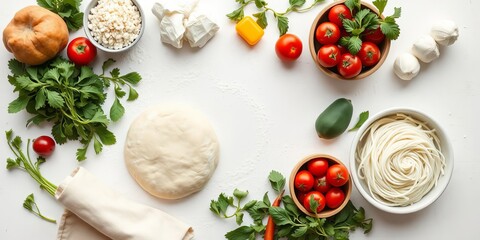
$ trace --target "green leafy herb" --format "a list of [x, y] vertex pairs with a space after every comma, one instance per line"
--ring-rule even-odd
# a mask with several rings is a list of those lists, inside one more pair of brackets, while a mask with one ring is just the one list
[[369, 117], [369, 111], [365, 111], [361, 113], [360, 113], [358, 122], [357, 122], [353, 128], [349, 129], [349, 131], [354, 131], [359, 129], [365, 122]]
[[230, 19], [237, 22], [244, 18], [244, 11], [245, 7], [251, 3], [254, 3], [258, 10], [261, 11], [252, 14], [259, 26], [265, 29], [268, 25], [266, 14], [268, 11], [272, 12], [274, 17], [277, 21], [277, 27], [281, 36], [288, 32], [289, 28], [287, 14], [291, 12], [295, 12], [300, 13], [305, 12], [310, 10], [325, 0], [314, 0], [312, 4], [308, 7], [302, 8], [306, 2], [306, 0], [289, 0], [289, 7], [283, 12], [278, 12], [273, 9], [269, 7], [267, 2], [263, 0], [234, 0], [241, 6], [229, 14], [225, 15]]
[[83, 0], [37, 0], [38, 5], [47, 9], [59, 15], [65, 22], [70, 32], [71, 31], [75, 31], [79, 29], [83, 26], [83, 12], [79, 8]]
[[[28, 173], [40, 186], [40, 188], [46, 191], [53, 197], [57, 188], [58, 187], [43, 177], [40, 171], [40, 165], [46, 161], [42, 156], [37, 158], [36, 162], [33, 162], [31, 158], [29, 153], [30, 145], [30, 139], [28, 139], [26, 147], [26, 154], [22, 149], [22, 139], [18, 136], [14, 136], [13, 130], [5, 131], [7, 143], [15, 157], [13, 158], [7, 158], [7, 164], [6, 168], [9, 170], [20, 169]], [[24, 208], [25, 208], [34, 214], [47, 221], [55, 223], [55, 220], [46, 217], [42, 215], [34, 199], [34, 195], [30, 194], [25, 200], [23, 204]]]
[[45, 216], [41, 213], [39, 208], [35, 201], [33, 193], [29, 195], [28, 195], [26, 199], [24, 200], [23, 207], [29, 211], [30, 212], [44, 220], [52, 223], [56, 223], [56, 220], [49, 218]]
[[113, 69], [108, 77], [105, 73], [115, 61], [109, 58], [102, 66], [102, 74], [98, 75], [94, 73], [92, 68], [85, 66], [79, 67], [60, 56], [44, 64], [36, 66], [27, 66], [13, 59], [8, 62], [12, 75], [7, 76], [9, 81], [14, 87], [14, 91], [19, 93], [18, 98], [11, 102], [8, 107], [8, 113], [16, 113], [24, 109], [35, 116], [27, 120], [27, 125], [33, 124], [38, 125], [46, 121], [53, 122], [52, 133], [57, 143], [62, 144], [70, 140], [79, 140], [83, 145], [76, 153], [78, 161], [85, 160], [88, 147], [93, 139], [94, 145], [94, 150], [97, 154], [101, 152], [104, 145], [111, 145], [116, 143], [115, 135], [106, 128], [110, 122], [102, 108], [106, 98], [105, 90], [112, 84], [115, 95], [109, 114], [111, 121], [117, 121], [124, 115], [125, 109], [120, 101], [126, 94], [124, 87], [128, 87], [128, 101], [132, 101], [138, 98], [138, 92], [132, 87], [141, 81], [141, 76], [135, 72], [122, 75], [117, 67]]
[[[365, 219], [365, 210], [362, 208], [357, 209], [350, 201], [338, 214], [328, 218], [315, 218], [306, 215], [298, 209], [293, 200], [289, 195], [285, 195], [282, 199], [283, 207], [271, 206], [266, 192], [262, 200], [251, 200], [242, 206], [238, 197], [238, 190], [235, 190], [232, 197], [225, 195], [224, 193], [220, 194], [217, 200], [212, 200], [210, 206], [210, 210], [218, 216], [225, 218], [237, 216], [239, 212], [247, 212], [254, 221], [249, 225], [242, 225], [244, 221], [236, 221], [239, 227], [225, 234], [227, 240], [254, 240], [265, 233], [264, 219], [268, 216], [272, 217], [276, 226], [275, 239], [285, 238], [293, 240], [316, 239], [349, 239], [349, 233], [357, 228], [362, 228], [365, 234], [371, 231], [373, 224], [373, 219]], [[278, 171], [272, 171], [268, 178], [274, 191], [283, 190], [285, 179]], [[318, 203], [311, 198], [311, 207], [316, 209]], [[234, 214], [227, 214], [230, 208], [234, 208]], [[240, 194], [243, 199], [246, 195]], [[235, 204], [235, 199], [237, 199], [237, 204]]]
[[[369, 30], [374, 30], [379, 28], [386, 37], [391, 40], [397, 39], [400, 33], [400, 29], [395, 20], [401, 16], [401, 8], [394, 8], [394, 14], [383, 19], [366, 7], [362, 9], [360, 0], [346, 0], [345, 4], [353, 14], [353, 19], [343, 19], [343, 25], [346, 31], [350, 35], [340, 38], [339, 44], [346, 47], [353, 55], [357, 54], [361, 47], [362, 43], [362, 35]], [[381, 16], [387, 4], [388, 0], [376, 0], [372, 2], [379, 11]]]

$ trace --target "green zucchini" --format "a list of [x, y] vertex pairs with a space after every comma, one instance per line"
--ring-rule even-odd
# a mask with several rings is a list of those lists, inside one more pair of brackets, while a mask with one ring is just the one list
[[329, 105], [316, 119], [315, 126], [317, 134], [320, 138], [327, 139], [332, 139], [337, 137], [347, 130], [349, 125], [352, 118], [353, 110], [352, 102], [348, 99], [343, 98], [339, 98]]

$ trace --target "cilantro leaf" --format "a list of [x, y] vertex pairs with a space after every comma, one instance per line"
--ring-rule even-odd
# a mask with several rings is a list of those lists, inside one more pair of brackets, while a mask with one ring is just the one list
[[20, 96], [9, 104], [8, 109], [8, 113], [16, 113], [26, 108], [27, 105], [30, 99], [30, 97], [26, 95], [20, 95]]
[[24, 64], [19, 61], [15, 59], [10, 59], [8, 63], [8, 68], [10, 69], [11, 73], [18, 76], [21, 75], [25, 74], [25, 64]]
[[132, 101], [137, 99], [138, 97], [138, 93], [133, 87], [129, 87], [129, 93], [127, 101]]
[[77, 161], [82, 161], [86, 160], [86, 158], [87, 146], [85, 146], [82, 148], [77, 149], [76, 156]]
[[289, 3], [292, 8], [298, 8], [304, 5], [306, 1], [307, 0], [289, 0]]
[[269, 213], [272, 217], [275, 223], [280, 226], [294, 223], [287, 211], [287, 210], [284, 209], [279, 207], [270, 207], [269, 209]]
[[[250, 240], [250, 239], [254, 240], [255, 238], [255, 232], [253, 228], [248, 226], [242, 226], [238, 228], [225, 234], [226, 239], [231, 240], [246, 240], [246, 239]], [[252, 239], [252, 235], [253, 233], [253, 237]]]
[[96, 154], [99, 154], [102, 150], [103, 146], [101, 142], [95, 137], [93, 138], [94, 142], [94, 150]]
[[369, 111], [365, 111], [361, 113], [360, 113], [358, 122], [357, 122], [353, 128], [349, 129], [349, 131], [354, 131], [359, 129], [368, 118], [369, 116]]
[[284, 176], [280, 173], [276, 171], [271, 171], [268, 178], [270, 182], [273, 189], [277, 192], [281, 192], [284, 188], [286, 180]]
[[53, 108], [57, 109], [63, 107], [65, 102], [63, 98], [58, 92], [45, 89], [44, 91], [47, 97], [47, 101], [49, 105]]
[[280, 33], [280, 36], [282, 36], [286, 33], [288, 32], [288, 27], [289, 29], [288, 22], [289, 24], [288, 18], [284, 16], [278, 15], [277, 18], [277, 26]]
[[234, 196], [239, 200], [243, 199], [244, 198], [248, 195], [248, 191], [242, 191], [238, 189], [235, 189], [233, 193]]
[[226, 15], [230, 20], [237, 21], [241, 21], [239, 20], [243, 19], [244, 15], [244, 8], [242, 7], [239, 8], [230, 13]]
[[99, 136], [101, 142], [105, 145], [112, 145], [116, 143], [116, 136], [105, 127], [107, 126], [101, 125], [95, 128], [96, 135]]
[[371, 3], [378, 9], [378, 10], [380, 14], [381, 15], [382, 15], [387, 4], [388, 0], [376, 0]]
[[349, 37], [342, 37], [340, 40], [340, 44], [348, 49], [350, 53], [354, 55], [358, 53], [359, 52], [361, 48], [362, 42], [361, 38], [358, 36], [351, 36]]
[[264, 29], [268, 26], [268, 24], [266, 16], [266, 12], [262, 11], [264, 12], [259, 12], [252, 15], [258, 19], [256, 21], [259, 26]]
[[380, 28], [383, 34], [385, 34], [386, 38], [393, 40], [395, 40], [399, 37], [400, 31], [399, 27], [395, 22], [393, 19], [390, 19], [386, 18], [385, 21], [380, 24]]
[[139, 83], [142, 78], [141, 77], [139, 73], [135, 72], [130, 72], [132, 73], [129, 73], [120, 77], [122, 79], [127, 82], [131, 84], [135, 84]]
[[262, 0], [255, 0], [254, 2], [257, 8], [261, 8], [266, 6], [267, 5], [266, 1]]

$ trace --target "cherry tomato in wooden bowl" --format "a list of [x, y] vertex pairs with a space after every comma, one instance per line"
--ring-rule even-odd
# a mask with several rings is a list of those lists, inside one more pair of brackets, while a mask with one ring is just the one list
[[[341, 211], [346, 205], [350, 198], [352, 187], [352, 182], [349, 177], [349, 173], [346, 167], [341, 161], [332, 156], [324, 154], [314, 154], [304, 158], [295, 165], [290, 175], [289, 184], [289, 189], [293, 200], [297, 207], [304, 213], [310, 216], [320, 218], [324, 218], [332, 216]], [[318, 205], [317, 211], [312, 211], [312, 202], [309, 200], [315, 201]], [[303, 185], [299, 184], [299, 177], [305, 181], [303, 183], [308, 185], [306, 189]], [[339, 176], [335, 175], [329, 176], [329, 172], [341, 174]], [[335, 169], [339, 168], [345, 172], [340, 172]], [[310, 184], [313, 180], [313, 187], [310, 189]], [[323, 163], [327, 160], [327, 164]], [[339, 203], [343, 197], [343, 200]]]
[[[325, 7], [317, 16], [313, 22], [310, 29], [309, 40], [309, 46], [311, 55], [315, 63], [320, 70], [328, 76], [335, 79], [344, 80], [354, 80], [363, 79], [371, 75], [379, 69], [387, 57], [390, 47], [390, 40], [385, 37], [380, 30], [366, 30], [357, 37], [359, 41], [351, 40], [353, 42], [357, 42], [362, 41], [374, 43], [379, 48], [378, 61], [375, 53], [369, 63], [360, 65], [360, 71], [355, 71], [349, 72], [353, 67], [349, 68], [348, 75], [345, 67], [339, 67], [340, 63], [336, 65], [329, 64], [324, 60], [331, 60], [322, 48], [328, 44], [339, 45], [343, 44], [348, 46], [345, 42], [350, 37], [351, 33], [347, 32], [343, 25], [344, 19], [354, 19], [356, 11], [352, 13], [349, 8], [345, 6], [345, 0], [338, 0]], [[378, 9], [374, 6], [368, 3], [361, 1], [361, 9], [368, 9], [375, 14], [379, 15]], [[332, 42], [329, 39], [336, 39], [337, 33], [335, 28], [330, 27], [329, 29], [335, 29], [327, 31], [323, 29], [325, 25], [336, 25], [340, 35], [339, 40]], [[360, 54], [356, 52], [360, 47], [360, 43], [359, 45], [351, 50], [356, 56]], [[340, 50], [342, 56], [347, 47]], [[325, 32], [327, 36], [332, 36], [325, 41]], [[345, 75], [341, 75], [340, 68], [342, 70]], [[358, 70], [358, 66], [356, 65], [355, 69]], [[383, 18], [383, 16], [378, 17]]]

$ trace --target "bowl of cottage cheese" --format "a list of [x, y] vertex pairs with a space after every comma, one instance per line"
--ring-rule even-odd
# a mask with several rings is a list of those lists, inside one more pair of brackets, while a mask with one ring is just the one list
[[143, 34], [145, 26], [145, 17], [139, 3], [135, 0], [92, 0], [88, 5], [85, 11], [83, 22], [86, 35], [97, 48], [106, 52], [121, 52], [129, 49], [137, 43]]

